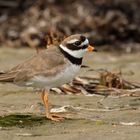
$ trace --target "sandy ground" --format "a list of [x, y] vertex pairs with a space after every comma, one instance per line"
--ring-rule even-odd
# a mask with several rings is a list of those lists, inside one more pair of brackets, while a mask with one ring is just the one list
[[[50, 103], [53, 109], [67, 109], [65, 114], [69, 118], [62, 122], [52, 122], [48, 120], [44, 119], [43, 112], [45, 112], [40, 99], [40, 95], [36, 93], [30, 88], [24, 88], [18, 87], [14, 85], [8, 84], [0, 84], [0, 140], [24, 140], [24, 139], [28, 140], [32, 139], [37, 140], [45, 140], [43, 139], [52, 140], [79, 140], [77, 139], [86, 140], [103, 140], [101, 139], [108, 140], [138, 140], [140, 137], [140, 97], [109, 97], [103, 101], [104, 107], [97, 103], [104, 97], [100, 96], [95, 96], [73, 95], [59, 95], [51, 92], [50, 97]], [[123, 74], [125, 79], [135, 82], [140, 83], [140, 67], [139, 58], [140, 54], [132, 54], [122, 55], [106, 53], [96, 53], [92, 54], [88, 54], [83, 64], [90, 65], [91, 68], [98, 69], [102, 68], [114, 71], [121, 70]], [[6, 48], [0, 48], [0, 70], [6, 70], [19, 63], [31, 56], [35, 52], [30, 49], [21, 49], [17, 50]], [[92, 72], [87, 72], [87, 69], [84, 69], [78, 74], [83, 75], [92, 74]], [[32, 120], [32, 115], [37, 121], [39, 117], [43, 123], [39, 123]], [[6, 121], [5, 118], [10, 115], [14, 115], [11, 119]], [[2, 120], [8, 122], [6, 126], [3, 126]], [[31, 118], [29, 121], [25, 119], [27, 114]], [[22, 118], [19, 120], [16, 118], [18, 113]], [[14, 120], [18, 123], [11, 126], [8, 123], [12, 124]], [[24, 121], [27, 122], [24, 126]]]

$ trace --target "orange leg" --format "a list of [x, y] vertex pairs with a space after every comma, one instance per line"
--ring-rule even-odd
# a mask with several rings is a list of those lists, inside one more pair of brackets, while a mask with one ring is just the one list
[[43, 101], [45, 107], [46, 113], [46, 117], [51, 120], [55, 121], [59, 121], [64, 120], [64, 117], [58, 115], [54, 113], [50, 113], [49, 109], [48, 98], [48, 92], [45, 90], [43, 90], [41, 94], [41, 97]]

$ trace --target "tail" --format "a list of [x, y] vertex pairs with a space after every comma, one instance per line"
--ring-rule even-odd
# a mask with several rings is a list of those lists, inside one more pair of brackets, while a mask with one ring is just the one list
[[8, 73], [0, 72], [0, 82], [13, 82], [14, 78], [15, 78], [15, 74], [14, 73], [10, 73], [6, 72]]

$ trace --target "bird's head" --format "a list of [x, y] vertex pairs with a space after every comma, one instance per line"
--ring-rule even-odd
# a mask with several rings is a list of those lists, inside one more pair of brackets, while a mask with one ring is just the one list
[[85, 53], [88, 52], [96, 51], [94, 47], [90, 45], [89, 44], [89, 40], [84, 36], [80, 34], [75, 34], [77, 35], [72, 35], [64, 39], [59, 46], [60, 46], [60, 48], [64, 50], [66, 52], [74, 57], [78, 58], [82, 58]]

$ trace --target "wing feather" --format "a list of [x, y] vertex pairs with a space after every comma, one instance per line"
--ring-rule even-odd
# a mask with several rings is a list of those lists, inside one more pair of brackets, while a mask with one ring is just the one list
[[64, 68], [66, 67], [65, 62], [67, 61], [59, 51], [57, 48], [49, 48], [45, 53], [45, 51], [41, 53], [36, 55], [24, 62], [16, 66], [10, 70], [5, 73], [0, 74], [0, 82], [13, 82], [19, 84], [25, 83], [27, 81], [31, 78], [32, 78], [36, 75], [43, 75], [47, 77], [48, 76], [54, 75], [56, 74]]

